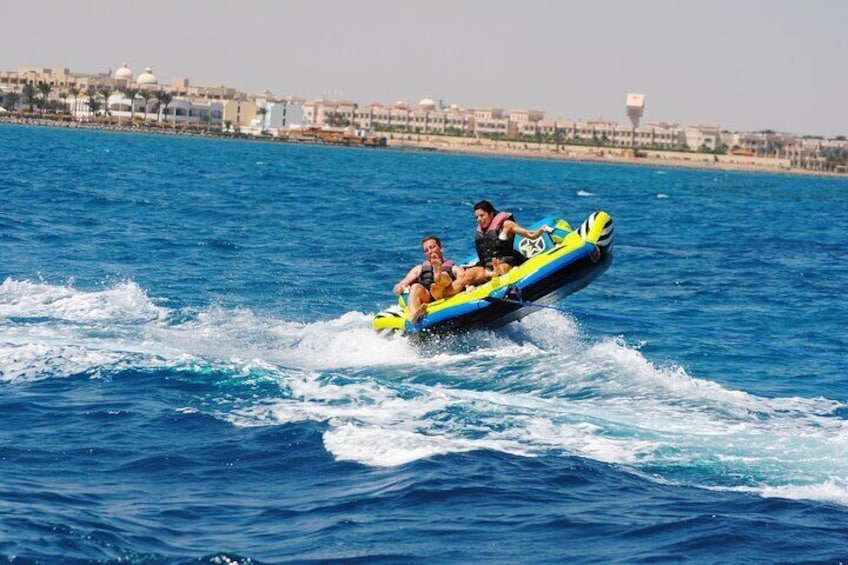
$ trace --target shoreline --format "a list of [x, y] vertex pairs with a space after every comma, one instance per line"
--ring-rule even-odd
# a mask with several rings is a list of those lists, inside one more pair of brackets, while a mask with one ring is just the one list
[[428, 140], [406, 139], [410, 134], [402, 134], [399, 139], [387, 139], [387, 148], [459, 154], [485, 155], [498, 157], [535, 159], [644, 166], [684, 168], [732, 172], [767, 173], [835, 178], [848, 178], [848, 174], [791, 167], [786, 159], [693, 153], [647, 150], [639, 150], [644, 156], [634, 157], [632, 150], [621, 148], [563, 145], [558, 151], [552, 145], [529, 142], [464, 138], [437, 138], [430, 136]]
[[[479, 138], [387, 133], [385, 149], [513, 158], [662, 167], [684, 168], [730, 172], [765, 173], [836, 178], [848, 178], [848, 174], [844, 173], [791, 167], [787, 159], [699, 153], [688, 153], [639, 149], [637, 157], [629, 148], [601, 147], [577, 145], [562, 145], [558, 147], [544, 143]], [[23, 118], [0, 114], [0, 125], [4, 124], [72, 129], [82, 129], [137, 134], [167, 135], [250, 141], [336, 146], [345, 145], [327, 142], [205, 131], [200, 128], [174, 128], [158, 123], [154, 126], [136, 127], [117, 124], [100, 124], [91, 122], [61, 121], [45, 118]]]

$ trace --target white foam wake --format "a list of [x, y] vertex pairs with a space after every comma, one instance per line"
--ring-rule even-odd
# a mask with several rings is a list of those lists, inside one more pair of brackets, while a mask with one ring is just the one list
[[257, 374], [280, 384], [273, 395], [221, 400], [211, 413], [238, 426], [262, 426], [311, 421], [325, 423], [324, 445], [336, 458], [371, 465], [396, 465], [435, 455], [486, 449], [524, 456], [554, 453], [579, 456], [614, 464], [658, 480], [707, 488], [754, 491], [766, 496], [813, 498], [845, 504], [848, 498], [848, 423], [838, 415], [845, 404], [823, 398], [764, 398], [691, 376], [679, 366], [657, 367], [636, 348], [618, 339], [587, 339], [573, 319], [552, 310], [542, 311], [499, 332], [478, 332], [430, 349], [416, 348], [403, 339], [386, 340], [369, 330], [370, 315], [352, 311], [332, 320], [296, 323], [242, 309], [211, 307], [201, 311], [175, 311], [159, 305], [131, 280], [97, 292], [8, 279], [0, 286], [0, 380], [11, 383], [85, 373], [93, 376], [127, 367], [166, 367], [252, 379]]
[[323, 444], [336, 458], [378, 466], [396, 465], [436, 455], [486, 449], [524, 456], [556, 453], [579, 456], [616, 465], [653, 480], [703, 488], [756, 492], [763, 496], [819, 498], [843, 504], [848, 498], [848, 423], [835, 414], [845, 405], [823, 398], [762, 398], [688, 375], [680, 366], [656, 367], [636, 349], [617, 339], [585, 340], [571, 319], [549, 312], [528, 318], [509, 338], [480, 336], [481, 343], [499, 342], [493, 347], [443, 354], [435, 364], [419, 358], [410, 372], [387, 366], [354, 380], [332, 380], [320, 371], [300, 377], [288, 397], [267, 401], [227, 416], [236, 425], [273, 425], [307, 420], [327, 423]]
[[7, 277], [0, 287], [0, 318], [43, 319], [81, 323], [100, 323], [105, 322], [127, 324], [161, 319], [167, 311], [154, 305], [137, 283], [130, 281], [120, 283], [111, 288], [100, 291], [88, 292], [74, 289], [70, 286], [58, 286], [27, 281], [17, 281]]
[[352, 311], [334, 320], [305, 323], [290, 322], [269, 316], [260, 315], [243, 308], [227, 309], [213, 305], [202, 311], [176, 311], [156, 304], [136, 282], [126, 281], [102, 290], [92, 291], [80, 290], [70, 286], [7, 279], [0, 286], [0, 380], [11, 382], [97, 372], [127, 365], [164, 366], [184, 363], [186, 358], [195, 358], [206, 364], [257, 359], [268, 364], [305, 369], [334, 369], [416, 362], [421, 354], [404, 339], [385, 340], [370, 329], [370, 316]]

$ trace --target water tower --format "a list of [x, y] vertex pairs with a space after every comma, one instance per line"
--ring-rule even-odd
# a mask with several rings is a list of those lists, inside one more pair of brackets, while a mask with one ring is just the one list
[[639, 127], [639, 122], [642, 116], [644, 109], [644, 94], [630, 93], [627, 94], [626, 103], [627, 114], [633, 126], [634, 130]]
[[644, 95], [636, 93], [628, 93], [626, 99], [626, 104], [627, 114], [632, 124], [631, 135], [631, 148], [635, 149], [635, 133], [637, 129], [644, 110]]

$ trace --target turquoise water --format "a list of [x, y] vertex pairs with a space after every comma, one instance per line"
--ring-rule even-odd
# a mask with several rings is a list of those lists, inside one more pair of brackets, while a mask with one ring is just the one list
[[[848, 559], [848, 302], [844, 298], [848, 180], [319, 147], [7, 126], [0, 127], [0, 557], [21, 563], [562, 562], [837, 563]], [[607, 210], [616, 223], [615, 263], [600, 279], [557, 305], [495, 332], [474, 332], [422, 346], [378, 337], [369, 328], [371, 315], [392, 303], [391, 287], [420, 257], [419, 240], [429, 232], [442, 236], [448, 255], [466, 256], [473, 246], [473, 202], [487, 197], [525, 224], [546, 215], [562, 215], [577, 226], [592, 210]]]

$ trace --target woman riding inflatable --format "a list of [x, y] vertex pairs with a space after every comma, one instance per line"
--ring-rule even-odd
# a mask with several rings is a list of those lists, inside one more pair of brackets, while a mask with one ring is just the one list
[[470, 286], [479, 285], [507, 272], [514, 266], [521, 264], [525, 258], [514, 247], [515, 236], [520, 235], [530, 239], [537, 239], [545, 230], [545, 226], [531, 232], [517, 224], [510, 212], [498, 212], [489, 201], [483, 200], [474, 205], [474, 212], [478, 226], [475, 238], [475, 245], [478, 257], [477, 264], [465, 270], [464, 274], [456, 279], [446, 291], [444, 296], [451, 296]]

